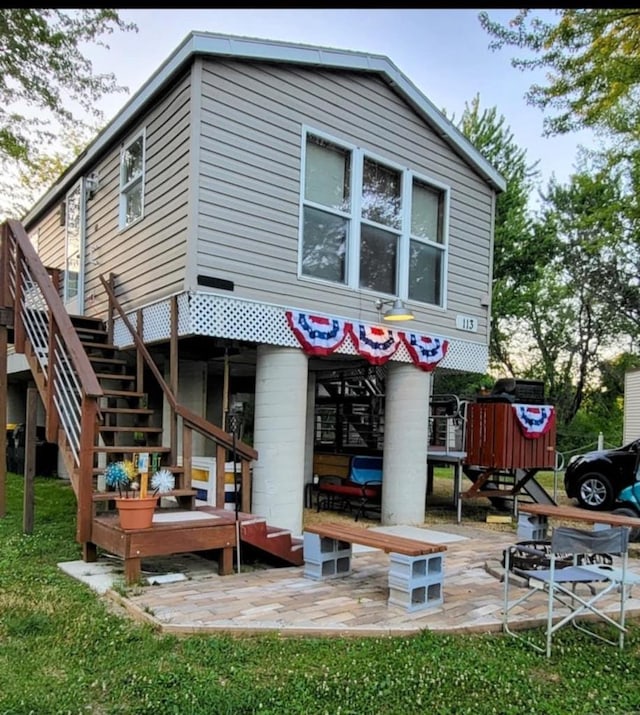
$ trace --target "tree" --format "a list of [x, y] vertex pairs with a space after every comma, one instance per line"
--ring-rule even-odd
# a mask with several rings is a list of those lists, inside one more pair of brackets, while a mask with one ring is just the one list
[[529, 199], [534, 189], [539, 174], [536, 163], [528, 164], [526, 151], [517, 145], [510, 127], [506, 126], [504, 116], [499, 116], [496, 107], [480, 110], [480, 99], [477, 95], [470, 103], [465, 103], [465, 109], [457, 126], [462, 132], [483, 155], [506, 179], [506, 190], [497, 196], [494, 239], [492, 304], [491, 313], [492, 323], [490, 339], [490, 361], [493, 367], [515, 375], [515, 368], [510, 357], [508, 337], [510, 320], [522, 316], [522, 289], [535, 281], [539, 266], [546, 258], [544, 254], [545, 246], [534, 239], [529, 209]]
[[617, 351], [616, 344], [624, 335], [626, 324], [609, 289], [611, 259], [624, 250], [625, 237], [620, 188], [607, 174], [583, 172], [573, 175], [568, 185], [563, 186], [551, 179], [540, 218], [536, 221], [535, 233], [541, 244], [554, 247], [540, 271], [539, 280], [530, 287], [523, 301], [523, 314], [515, 333], [525, 355], [529, 376], [543, 379], [548, 392], [556, 404], [561, 423], [568, 425], [580, 409], [585, 396], [599, 381], [598, 369], [605, 349]]
[[[0, 166], [4, 178], [15, 184], [22, 175], [29, 175], [46, 166], [45, 157], [61, 150], [56, 141], [61, 133], [73, 131], [76, 136], [95, 132], [96, 123], [103, 119], [96, 102], [104, 95], [127, 91], [117, 84], [114, 74], [94, 74], [91, 63], [82, 52], [82, 46], [88, 42], [108, 47], [100, 38], [117, 30], [126, 31], [137, 30], [135, 25], [123, 22], [115, 9], [36, 9], [4, 9], [0, 10], [0, 124]], [[39, 190], [54, 178], [47, 171]]]
[[637, 141], [640, 137], [640, 106], [637, 101], [640, 84], [640, 10], [629, 8], [565, 9], [544, 10], [555, 22], [545, 20], [528, 9], [520, 10], [506, 26], [490, 20], [487, 10], [479, 14], [480, 25], [496, 39], [489, 46], [495, 50], [509, 45], [529, 52], [531, 56], [512, 59], [512, 66], [524, 70], [544, 70], [548, 85], [534, 84], [527, 94], [528, 103], [543, 109], [556, 110], [557, 114], [545, 118], [545, 130], [548, 135], [565, 133], [585, 128], [598, 129]]

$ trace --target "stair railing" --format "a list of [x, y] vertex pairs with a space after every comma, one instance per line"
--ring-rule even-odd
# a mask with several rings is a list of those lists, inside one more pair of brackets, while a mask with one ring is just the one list
[[[216, 443], [216, 504], [224, 504], [225, 459], [227, 451], [232, 451], [240, 459], [241, 469], [241, 479], [242, 511], [250, 512], [250, 463], [258, 457], [258, 452], [249, 445], [234, 438], [233, 434], [228, 433], [178, 402], [176, 396], [164, 379], [138, 331], [134, 327], [117, 298], [113, 286], [113, 281], [100, 276], [100, 279], [107, 294], [111, 308], [115, 310], [132, 337], [137, 351], [149, 368], [166, 398], [172, 414], [182, 418], [182, 464], [187, 482], [183, 485], [188, 488], [191, 482], [192, 448], [193, 430]], [[176, 453], [176, 445], [170, 445], [172, 453]]]
[[65, 456], [70, 453], [73, 463], [67, 465], [78, 503], [77, 537], [80, 542], [88, 541], [91, 533], [94, 448], [96, 442], [102, 389], [51, 276], [39, 258], [22, 224], [9, 218], [2, 226], [2, 264], [5, 307], [12, 309], [14, 314], [14, 344], [16, 352], [24, 354], [29, 364], [46, 413], [46, 433], [48, 441], [58, 442]]

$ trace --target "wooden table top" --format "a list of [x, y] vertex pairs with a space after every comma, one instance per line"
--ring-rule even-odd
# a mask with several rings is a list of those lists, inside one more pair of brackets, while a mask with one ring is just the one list
[[640, 527], [640, 517], [632, 517], [605, 511], [590, 510], [577, 507], [552, 505], [533, 503], [523, 503], [518, 505], [519, 512], [531, 514], [585, 522], [595, 524], [607, 524], [613, 526], [628, 526], [634, 528]]

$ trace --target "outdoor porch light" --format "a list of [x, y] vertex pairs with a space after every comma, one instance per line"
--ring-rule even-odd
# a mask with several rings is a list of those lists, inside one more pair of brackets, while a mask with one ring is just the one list
[[406, 321], [415, 319], [415, 317], [411, 311], [404, 305], [403, 301], [398, 298], [387, 300], [377, 299], [375, 305], [378, 312], [381, 312], [383, 305], [392, 305], [382, 316], [383, 321]]

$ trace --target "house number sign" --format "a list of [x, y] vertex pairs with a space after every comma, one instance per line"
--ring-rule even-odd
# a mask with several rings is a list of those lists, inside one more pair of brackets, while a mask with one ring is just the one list
[[477, 318], [469, 316], [461, 315], [456, 315], [456, 328], [463, 331], [473, 332], [477, 332], [478, 328], [478, 322]]

